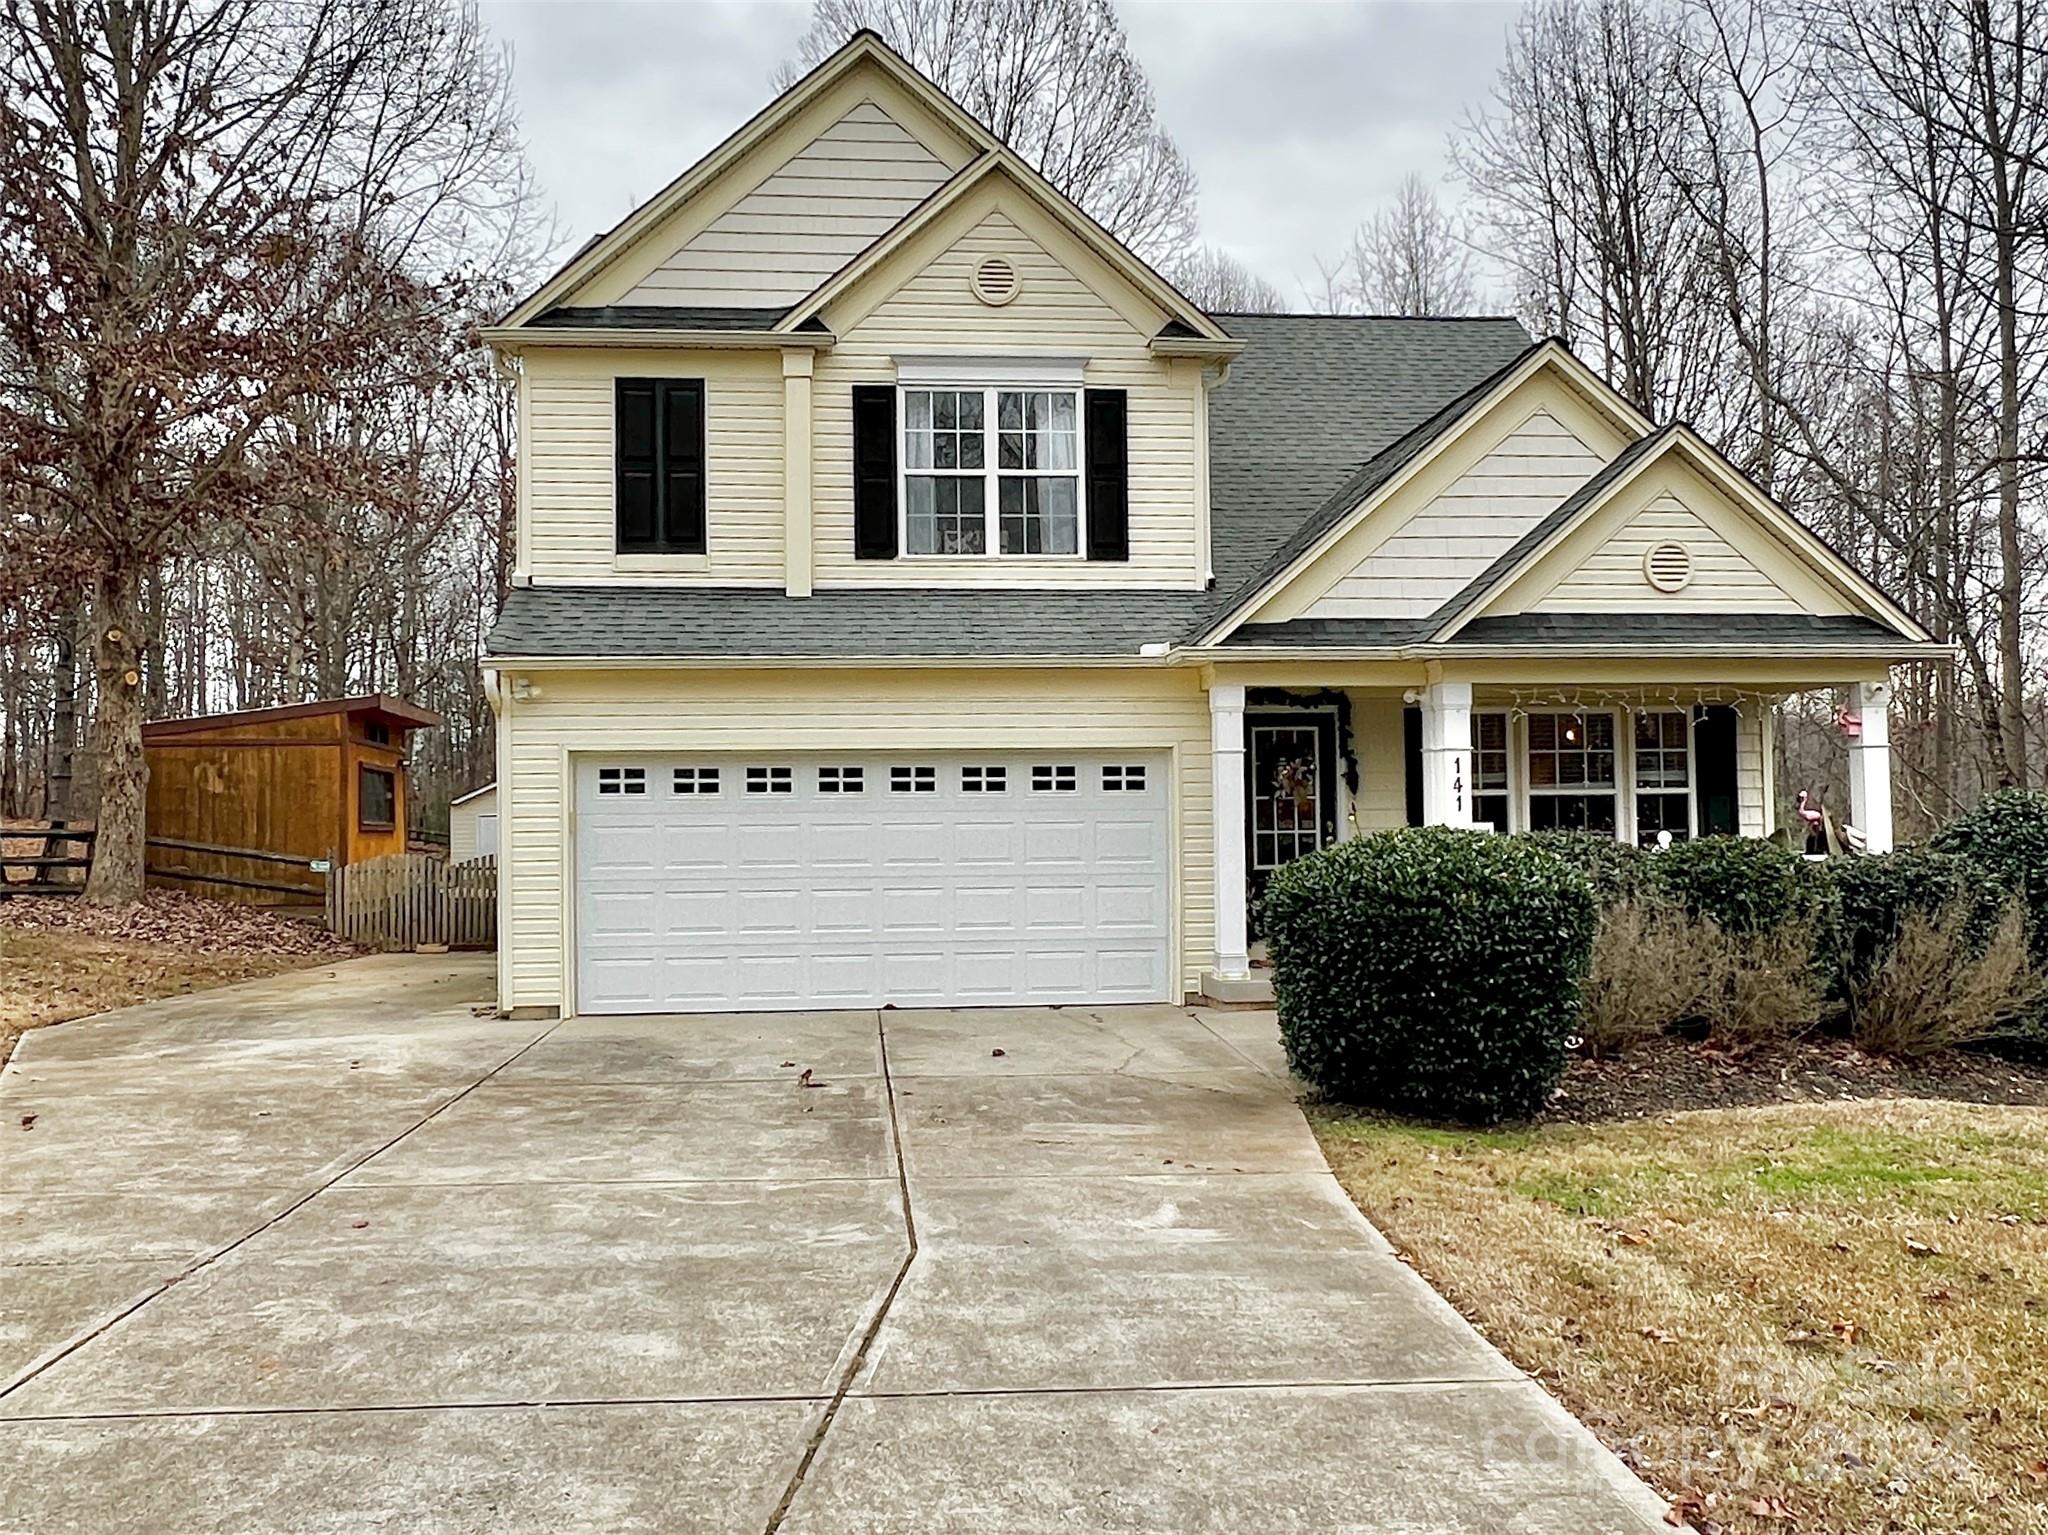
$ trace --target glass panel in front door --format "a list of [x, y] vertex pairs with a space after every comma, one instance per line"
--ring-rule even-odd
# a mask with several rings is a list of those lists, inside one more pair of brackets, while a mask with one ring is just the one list
[[1293, 859], [1317, 850], [1334, 837], [1335, 818], [1332, 786], [1323, 782], [1321, 732], [1314, 726], [1252, 726], [1252, 867], [1255, 872], [1268, 872]]

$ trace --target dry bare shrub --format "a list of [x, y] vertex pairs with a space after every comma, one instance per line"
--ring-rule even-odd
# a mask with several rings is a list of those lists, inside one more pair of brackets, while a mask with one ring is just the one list
[[1582, 990], [1581, 1042], [1594, 1058], [1608, 1057], [1695, 1017], [1708, 973], [1696, 923], [1679, 909], [1625, 900], [1604, 910], [1593, 943], [1589, 972]]
[[2030, 964], [2025, 912], [2015, 903], [2004, 914], [1987, 942], [1975, 938], [1970, 911], [1955, 903], [1936, 913], [1907, 913], [1885, 958], [1851, 993], [1852, 1031], [1857, 1046], [1872, 1053], [1912, 1058], [2000, 1036], [2032, 1013], [2043, 998], [2042, 979]]
[[1822, 979], [1814, 966], [1812, 934], [1799, 925], [1758, 933], [1729, 933], [1708, 918], [1693, 923], [1692, 936], [1698, 946], [1705, 975], [1696, 1012], [1712, 1040], [1740, 1049], [1795, 1038], [1816, 1027], [1828, 1012]]

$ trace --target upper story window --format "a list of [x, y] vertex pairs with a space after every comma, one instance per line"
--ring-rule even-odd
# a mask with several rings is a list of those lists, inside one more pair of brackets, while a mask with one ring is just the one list
[[615, 386], [616, 549], [620, 554], [643, 553], [704, 555], [707, 551], [706, 515], [705, 387], [702, 379], [619, 379]]
[[1080, 391], [1070, 388], [903, 388], [903, 546], [910, 555], [978, 555], [1079, 556], [1084, 509], [1081, 456]]

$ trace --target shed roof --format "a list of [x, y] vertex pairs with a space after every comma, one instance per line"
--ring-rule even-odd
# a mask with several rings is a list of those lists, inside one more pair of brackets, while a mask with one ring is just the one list
[[440, 726], [445, 723], [443, 715], [385, 694], [368, 694], [208, 715], [182, 717], [145, 723], [142, 734], [145, 742], [189, 735], [202, 735], [224, 728], [237, 728], [329, 714], [374, 716], [403, 731]]

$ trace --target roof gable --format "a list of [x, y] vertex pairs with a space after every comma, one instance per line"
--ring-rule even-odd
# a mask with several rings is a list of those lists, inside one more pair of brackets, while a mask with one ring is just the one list
[[[1819, 618], [1871, 618], [1910, 640], [1925, 641], [1927, 633], [1849, 563], [1750, 483], [1687, 426], [1673, 425], [1647, 435], [1588, 481], [1434, 615], [1434, 638], [1448, 641], [1473, 622], [1521, 615], [1649, 612], [1703, 614], [1796, 614]], [[1666, 545], [1683, 551], [1686, 579], [1674, 588], [1651, 581], [1649, 553]]]
[[[885, 292], [935, 255], [935, 244], [957, 227], [961, 208], [977, 217], [998, 206], [1048, 248], [1060, 250], [1061, 259], [1074, 270], [1107, 274], [1138, 297], [1150, 319], [1153, 332], [1209, 344], [1223, 354], [1239, 349], [1223, 328], [1006, 148], [997, 146], [969, 165], [785, 315], [778, 329], [792, 331], [820, 317], [836, 332], [849, 328], [876, 301], [877, 288]], [[1093, 284], [1108, 297], [1109, 290], [1097, 279]]]
[[[1577, 362], [1562, 344], [1553, 340], [1535, 344], [1437, 410], [1342, 483], [1220, 608], [1205, 642], [1220, 642], [1238, 623], [1283, 621], [1304, 616], [1393, 538], [1399, 535], [1496, 449], [1513, 449], [1516, 432], [1544, 433], [1535, 416], [1549, 414], [1588, 455], [1580, 464], [1613, 455], [1648, 424]], [[1551, 488], [1562, 491], [1562, 479], [1546, 477], [1531, 501], [1505, 510], [1503, 525], [1458, 554], [1426, 553], [1440, 567], [1433, 590], [1448, 596], [1461, 569], [1469, 574], [1496, 545], [1545, 511], [1540, 499]], [[1432, 541], [1426, 533], [1413, 541], [1426, 548]]]
[[[863, 31], [611, 230], [593, 239], [505, 317], [504, 327], [523, 327], [557, 306], [600, 307], [626, 303], [634, 292], [781, 172], [802, 160], [875, 152], [904, 158], [910, 152], [862, 108], [865, 103], [950, 174], [997, 145], [986, 130], [870, 32]], [[836, 225], [838, 214], [866, 217], [879, 210], [828, 209], [805, 212], [755, 203], [743, 223], [762, 217], [821, 218]], [[829, 178], [794, 176], [798, 192], [830, 196]], [[927, 169], [888, 179], [892, 199], [930, 173]], [[894, 142], [894, 150], [872, 149], [886, 139]]]
[[968, 302], [973, 331], [960, 339], [975, 348], [1044, 345], [1048, 309], [1068, 311], [1059, 318], [1058, 333], [1108, 325], [1149, 338], [1163, 327], [1168, 312], [1043, 209], [1014, 178], [990, 161], [987, 170], [886, 251], [862, 258], [859, 272], [821, 292], [827, 300], [798, 306], [782, 322], [792, 333], [818, 316], [835, 335], [847, 338], [865, 326], [923, 320], [923, 330], [946, 329], [944, 310], [969, 300], [974, 270], [989, 256], [1009, 260], [1018, 278], [1015, 298], [995, 308]]
[[619, 302], [626, 305], [726, 305], [772, 307], [769, 324], [885, 233], [950, 177], [954, 170], [870, 96], [865, 96], [646, 274]]

